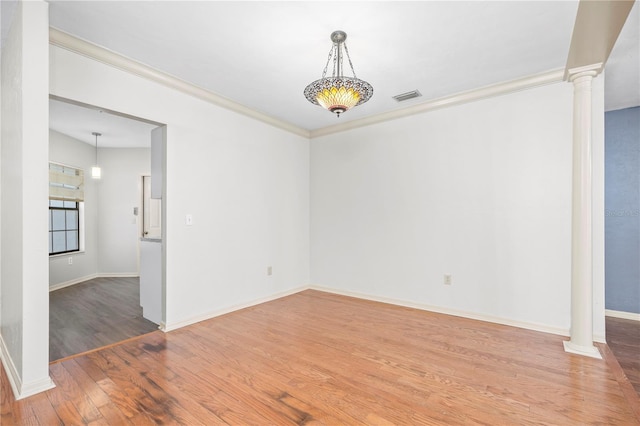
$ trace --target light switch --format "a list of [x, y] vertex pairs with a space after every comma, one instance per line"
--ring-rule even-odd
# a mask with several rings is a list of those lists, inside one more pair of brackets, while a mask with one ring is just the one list
[[193, 218], [192, 214], [187, 214], [185, 218], [185, 224], [188, 226], [192, 226], [193, 224]]

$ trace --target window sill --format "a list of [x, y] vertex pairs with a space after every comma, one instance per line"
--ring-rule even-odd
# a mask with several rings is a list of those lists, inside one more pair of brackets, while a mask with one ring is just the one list
[[81, 254], [84, 255], [85, 253], [85, 251], [73, 251], [75, 252], [70, 252], [57, 254], [49, 255], [49, 259], [53, 259], [57, 258], [74, 256], [77, 255]]

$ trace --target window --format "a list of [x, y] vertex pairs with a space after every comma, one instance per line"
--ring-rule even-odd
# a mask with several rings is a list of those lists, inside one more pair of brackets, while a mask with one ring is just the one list
[[74, 201], [50, 200], [49, 203], [49, 255], [79, 251], [79, 203]]
[[81, 205], [84, 200], [84, 177], [81, 169], [54, 163], [49, 163], [49, 254], [53, 255], [80, 251], [81, 243]]

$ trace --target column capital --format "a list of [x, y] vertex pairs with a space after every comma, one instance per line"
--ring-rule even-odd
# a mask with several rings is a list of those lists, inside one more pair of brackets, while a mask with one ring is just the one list
[[597, 63], [583, 66], [569, 69], [566, 70], [567, 79], [571, 82], [580, 77], [587, 76], [596, 77], [603, 69], [603, 63]]

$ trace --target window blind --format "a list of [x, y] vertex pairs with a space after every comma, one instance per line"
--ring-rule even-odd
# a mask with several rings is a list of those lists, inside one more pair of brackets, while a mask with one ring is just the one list
[[49, 163], [49, 199], [56, 200], [84, 202], [84, 174], [83, 170], [54, 163]]

